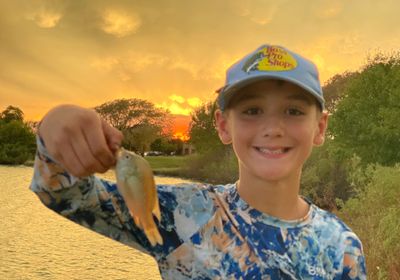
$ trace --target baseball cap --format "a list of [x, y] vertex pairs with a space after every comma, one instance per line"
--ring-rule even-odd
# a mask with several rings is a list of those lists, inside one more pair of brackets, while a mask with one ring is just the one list
[[234, 64], [227, 70], [225, 86], [217, 90], [218, 96], [217, 101], [220, 108], [223, 111], [231, 98], [237, 91], [246, 86], [257, 81], [269, 79], [277, 79], [287, 81], [297, 85], [305, 90], [315, 97], [323, 110], [325, 102], [323, 96], [322, 89], [320, 84], [318, 71], [314, 63], [298, 54], [287, 49], [281, 46], [264, 44]]

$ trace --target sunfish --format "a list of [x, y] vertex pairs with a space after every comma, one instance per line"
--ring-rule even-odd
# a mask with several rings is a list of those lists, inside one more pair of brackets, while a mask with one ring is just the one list
[[153, 214], [154, 214], [160, 222], [161, 218], [157, 193], [152, 170], [148, 162], [142, 157], [130, 151], [120, 148], [117, 154], [116, 173], [117, 187], [125, 202], [128, 207], [130, 213], [133, 218], [136, 225], [143, 230], [147, 238], [154, 247], [157, 243], [161, 245], [163, 244], [163, 240], [154, 221]]

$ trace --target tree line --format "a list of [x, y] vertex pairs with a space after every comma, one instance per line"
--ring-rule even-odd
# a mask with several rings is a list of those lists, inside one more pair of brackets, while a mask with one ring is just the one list
[[182, 154], [182, 149], [183, 141], [173, 137], [173, 123], [172, 116], [169, 111], [162, 108], [158, 108], [152, 103], [146, 100], [134, 98], [132, 99], [119, 99], [108, 102], [94, 108], [95, 111], [110, 124], [121, 131], [124, 136], [122, 145], [128, 149], [134, 151], [143, 155], [145, 151], [154, 150], [167, 154]]
[[[134, 98], [135, 99], [119, 99], [102, 104], [93, 108], [103, 118], [112, 125], [122, 131], [124, 138], [122, 145], [126, 148], [134, 151], [143, 155], [145, 151], [156, 150], [166, 154], [178, 154], [182, 153], [183, 140], [173, 138], [172, 115], [166, 110], [161, 108], [157, 108], [154, 104], [148, 101]], [[35, 135], [38, 127], [38, 122], [24, 121], [24, 113], [20, 108], [10, 105], [4, 111], [0, 113], [0, 164], [22, 164], [29, 160], [33, 160], [36, 149], [36, 139]]]
[[36, 149], [34, 131], [35, 124], [33, 123], [24, 122], [24, 114], [20, 108], [9, 105], [0, 115], [0, 164], [21, 164], [29, 159], [33, 158]]

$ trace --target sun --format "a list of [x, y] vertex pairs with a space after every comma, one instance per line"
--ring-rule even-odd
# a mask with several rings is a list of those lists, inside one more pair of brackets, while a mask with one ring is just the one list
[[176, 131], [173, 136], [174, 139], [179, 139], [183, 141], [184, 142], [188, 141], [190, 139], [189, 135], [186, 134], [188, 133], [177, 131]]
[[182, 140], [183, 141], [187, 141], [190, 139], [189, 134], [189, 127], [191, 119], [191, 117], [190, 116], [182, 115], [173, 115], [173, 138]]

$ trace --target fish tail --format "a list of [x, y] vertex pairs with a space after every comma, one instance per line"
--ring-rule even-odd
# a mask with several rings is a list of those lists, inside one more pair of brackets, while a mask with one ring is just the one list
[[139, 217], [138, 217], [135, 215], [131, 214], [131, 215], [133, 218], [136, 225], [137, 226], [141, 229], [143, 229], [143, 226], [141, 224]]

